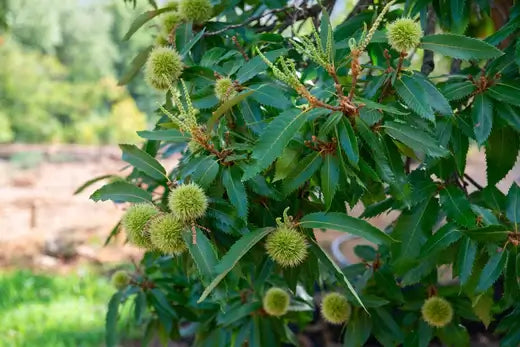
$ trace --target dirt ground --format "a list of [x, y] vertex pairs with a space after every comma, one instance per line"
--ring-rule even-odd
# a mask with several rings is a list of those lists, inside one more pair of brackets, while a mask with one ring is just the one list
[[[120, 160], [120, 150], [115, 146], [99, 147], [77, 146], [72, 145], [58, 146], [4, 145], [0, 147], [0, 250], [0, 267], [29, 267], [46, 270], [65, 271], [82, 262], [107, 263], [116, 263], [139, 258], [140, 250], [125, 244], [122, 235], [108, 246], [103, 247], [104, 241], [123, 212], [125, 206], [107, 202], [94, 202], [88, 199], [89, 195], [104, 183], [99, 182], [77, 195], [73, 195], [74, 191], [86, 181], [94, 177], [107, 174], [124, 174], [128, 172], [125, 163]], [[478, 183], [485, 185], [485, 164], [483, 153], [473, 148], [470, 152], [467, 171]], [[518, 162], [516, 166], [498, 186], [506, 193], [514, 180], [520, 182], [520, 166]], [[356, 244], [363, 243], [362, 239], [343, 242], [339, 247], [348, 262], [357, 261], [351, 249]], [[318, 232], [317, 235], [324, 246], [330, 246], [337, 237], [345, 234], [334, 232]], [[394, 219], [395, 215], [377, 217], [370, 222], [381, 228]], [[177, 159], [174, 158], [162, 163], [168, 169], [174, 167]], [[354, 208], [353, 215], [360, 213], [361, 208]]]

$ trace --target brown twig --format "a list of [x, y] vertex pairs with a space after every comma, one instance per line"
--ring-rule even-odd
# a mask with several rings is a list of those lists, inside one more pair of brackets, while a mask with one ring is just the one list
[[235, 45], [243, 57], [246, 62], [249, 61], [249, 58], [247, 54], [242, 46], [238, 41], [237, 37], [234, 35], [233, 37], [232, 35], [232, 40]]

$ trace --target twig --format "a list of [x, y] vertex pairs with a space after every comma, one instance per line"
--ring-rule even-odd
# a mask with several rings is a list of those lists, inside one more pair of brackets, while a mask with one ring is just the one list
[[[435, 67], [433, 51], [429, 50], [424, 50], [423, 60], [421, 68], [422, 73], [427, 76], [433, 71]], [[425, 35], [429, 35], [435, 33], [436, 18], [435, 13], [431, 4], [428, 6], [427, 19], [427, 24], [425, 32]]]
[[485, 187], [482, 186], [478, 183], [470, 176], [468, 174], [464, 173], [464, 178], [466, 179], [478, 189], [481, 190]]
[[247, 20], [241, 23], [237, 24], [230, 25], [216, 31], [204, 33], [204, 36], [213, 36], [218, 35], [228, 30], [239, 28], [247, 25], [250, 23], [260, 19], [268, 15], [270, 15], [289, 10], [290, 9], [294, 7], [285, 7], [283, 8], [275, 9], [264, 12], [256, 16], [251, 17]]

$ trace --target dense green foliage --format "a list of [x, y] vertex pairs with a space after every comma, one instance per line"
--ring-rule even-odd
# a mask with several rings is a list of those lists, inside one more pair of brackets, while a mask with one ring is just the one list
[[[496, 32], [481, 33], [476, 27], [488, 28], [490, 9], [484, 1], [402, 1], [364, 5], [331, 24], [328, 16], [335, 1], [307, 2], [298, 8], [282, 0], [213, 0], [213, 19], [205, 23], [193, 23], [182, 17], [158, 43], [179, 51], [185, 66], [179, 81], [175, 75], [163, 76], [170, 85], [153, 130], [138, 132], [147, 141], [141, 148], [122, 144], [123, 158], [135, 168], [128, 178], [103, 186], [92, 195], [92, 199], [132, 203], [153, 203], [162, 214], [177, 216], [180, 201], [171, 202], [177, 188], [190, 184], [201, 187], [209, 202], [203, 213], [189, 214], [182, 234], [188, 250], [181, 255], [165, 254], [150, 246], [128, 287], [112, 296], [107, 316], [107, 345], [116, 344], [118, 308], [122, 302], [134, 302], [136, 323], [147, 325], [146, 342], [157, 333], [162, 340], [185, 338], [200, 346], [274, 346], [286, 343], [298, 345], [297, 338], [316, 317], [321, 305], [326, 320], [347, 325], [336, 338], [348, 346], [359, 346], [370, 340], [386, 345], [426, 346], [434, 338], [447, 345], [464, 346], [469, 344], [468, 326], [488, 327], [505, 347], [520, 344], [519, 264], [520, 187], [515, 183], [504, 193], [496, 187], [514, 165], [518, 154], [520, 125], [519, 50], [520, 5], [505, 9], [508, 17]], [[315, 239], [321, 229], [333, 229], [366, 239], [372, 244], [354, 248], [362, 262], [340, 269]], [[481, 186], [465, 173], [469, 145], [484, 146], [487, 160], [487, 185]], [[288, 313], [277, 317], [262, 308], [266, 293], [275, 286], [291, 294]], [[177, 11], [175, 3], [137, 16], [125, 38], [129, 38], [152, 18]], [[399, 216], [382, 231], [368, 223], [365, 219], [393, 211]], [[179, 151], [183, 154], [177, 167], [168, 173], [159, 160]], [[140, 52], [129, 68], [128, 80], [145, 64], [150, 49]], [[231, 78], [229, 97], [224, 97], [218, 79]], [[148, 227], [154, 217], [140, 229], [140, 237], [149, 238], [157, 231]], [[359, 204], [365, 208], [360, 218], [346, 213], [347, 209]], [[403, 16], [418, 20], [422, 30], [409, 21], [388, 25]], [[184, 206], [192, 206], [193, 196], [187, 193]], [[473, 37], [484, 34], [485, 40]]]

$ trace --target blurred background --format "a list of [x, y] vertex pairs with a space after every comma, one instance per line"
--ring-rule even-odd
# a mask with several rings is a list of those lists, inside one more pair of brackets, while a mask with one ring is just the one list
[[[101, 175], [126, 175], [125, 163], [121, 161], [117, 143], [139, 143], [136, 131], [148, 127], [155, 120], [154, 111], [162, 97], [146, 86], [142, 77], [138, 76], [124, 87], [118, 86], [118, 81], [134, 56], [153, 41], [154, 22], [137, 32], [129, 42], [121, 40], [134, 17], [150, 8], [147, 0], [127, 3], [122, 0], [0, 0], [0, 346], [99, 346], [103, 344], [105, 307], [113, 291], [109, 283], [110, 274], [120, 268], [129, 267], [140, 258], [141, 252], [125, 244], [122, 236], [105, 246], [105, 240], [120, 218], [123, 208], [110, 202], [94, 203], [87, 198], [100, 184], [75, 194], [85, 181]], [[468, 172], [481, 184], [486, 184], [484, 153], [473, 146], [468, 161]], [[334, 22], [340, 22], [357, 1], [337, 0], [332, 17]], [[490, 18], [480, 18], [469, 30], [480, 30], [484, 36], [494, 29]], [[346, 261], [356, 261], [351, 248], [360, 241], [349, 241], [340, 246]], [[499, 186], [506, 190], [520, 174], [518, 165]], [[331, 245], [338, 233], [319, 234], [323, 246]], [[383, 216], [372, 221], [377, 226], [384, 227], [394, 216]], [[125, 345], [138, 345], [133, 336], [131, 328]], [[170, 170], [178, 158], [173, 157], [162, 163]], [[439, 61], [436, 66], [447, 71], [450, 66]]]

